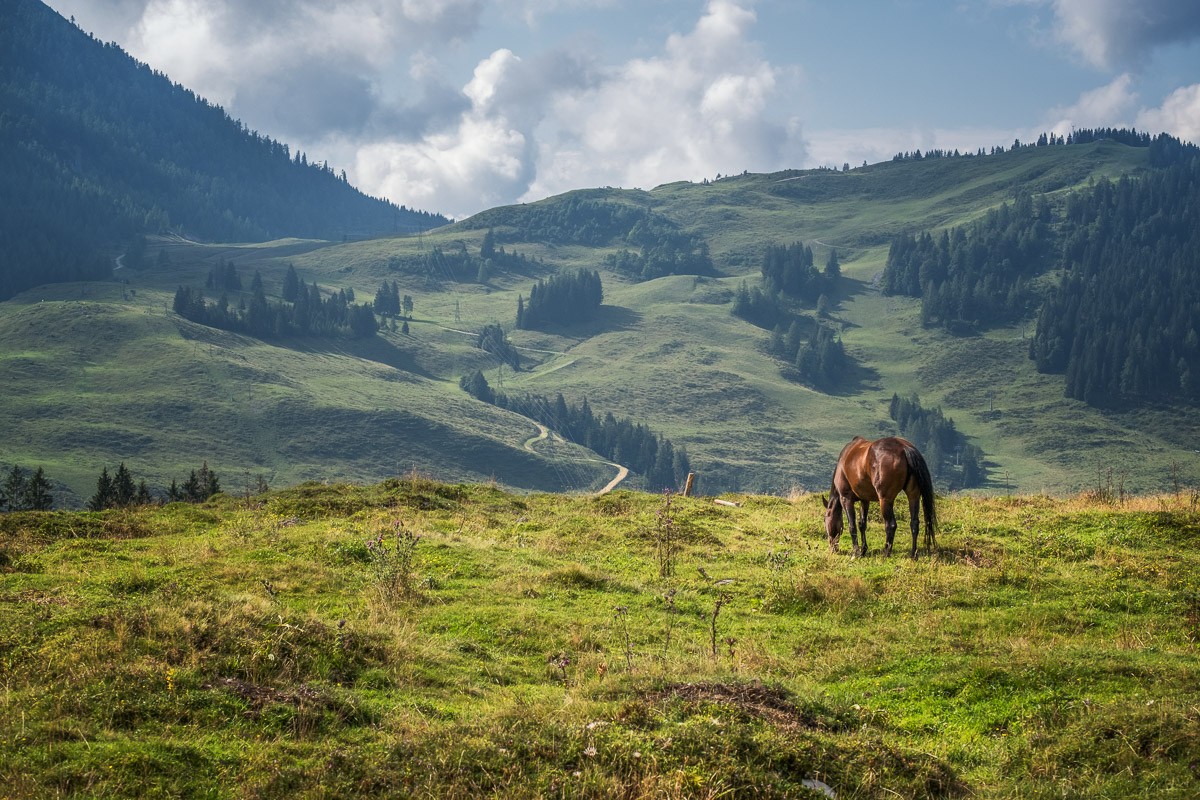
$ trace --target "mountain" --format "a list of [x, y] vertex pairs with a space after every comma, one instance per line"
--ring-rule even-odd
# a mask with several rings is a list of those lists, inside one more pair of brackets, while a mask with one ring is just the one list
[[260, 241], [285, 237], [336, 239], [426, 229], [447, 223], [445, 218], [363, 195], [325, 164], [309, 163], [306, 156], [231, 119], [223, 110], [129, 56], [116, 45], [101, 43], [36, 0], [9, 0], [0, 6], [0, 173], [6, 177], [0, 185], [0, 299], [47, 281], [106, 277], [115, 256], [141, 235], [173, 233], [209, 241]]

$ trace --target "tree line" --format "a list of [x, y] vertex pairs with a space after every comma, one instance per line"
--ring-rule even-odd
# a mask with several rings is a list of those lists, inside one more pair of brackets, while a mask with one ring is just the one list
[[635, 246], [637, 250], [623, 249], [605, 256], [606, 267], [635, 281], [646, 281], [669, 275], [712, 275], [713, 266], [707, 243], [699, 234], [682, 230], [664, 217], [647, 213], [636, 221], [624, 237], [625, 243]]
[[[386, 280], [376, 293], [373, 303], [374, 312], [381, 316], [395, 318], [402, 316], [410, 319], [415, 305], [411, 295], [406, 294], [401, 298], [398, 284], [394, 281], [389, 284]], [[287, 286], [285, 282], [284, 298], [287, 299]]]
[[431, 228], [448, 223], [446, 218], [366, 196], [347, 183], [345, 175], [248, 128], [216, 106], [130, 56], [114, 43], [101, 43], [36, 0], [8, 0], [0, 6], [0, 156], [0, 290], [0, 301], [37, 284], [70, 280], [95, 280], [111, 275], [114, 254], [137, 234], [175, 231], [206, 240], [248, 241], [291, 236], [328, 239]]
[[969, 443], [964, 435], [958, 431], [952, 419], [944, 416], [941, 407], [923, 408], [916, 393], [904, 399], [894, 393], [889, 406], [889, 414], [897, 424], [902, 434], [922, 451], [933, 475], [947, 481], [951, 488], [971, 488], [981, 485], [985, 479], [983, 451], [977, 446]]
[[[174, 311], [184, 318], [199, 324], [265, 339], [293, 336], [342, 337], [362, 338], [375, 335], [379, 328], [371, 303], [356, 304], [352, 289], [342, 289], [326, 297], [315, 281], [310, 285], [300, 282], [295, 286], [293, 302], [272, 303], [267, 300], [260, 273], [256, 271], [251, 284], [251, 298], [248, 306], [242, 297], [234, 308], [224, 292], [216, 303], [207, 302], [203, 292], [181, 285], [176, 292], [173, 305]], [[294, 293], [285, 283], [285, 293]]]
[[618, 420], [610, 411], [600, 418], [594, 415], [585, 397], [580, 405], [568, 404], [560, 392], [553, 400], [537, 394], [528, 394], [517, 397], [494, 391], [479, 370], [460, 379], [460, 387], [477, 399], [515, 412], [539, 422], [573, 442], [584, 446], [605, 458], [625, 466], [642, 477], [645, 489], [655, 491], [682, 486], [692, 468], [685, 447], [675, 447], [671, 441], [640, 424], [624, 418]]
[[837, 286], [841, 273], [836, 249], [831, 249], [823, 272], [816, 269], [812, 249], [801, 242], [796, 242], [790, 245], [770, 245], [766, 248], [760, 270], [766, 291], [796, 298], [810, 307], [818, 305], [821, 297], [831, 295]]
[[935, 148], [923, 152], [919, 150], [899, 152], [892, 157], [893, 162], [925, 159], [995, 155], [1032, 147], [1059, 146], [1077, 144], [1087, 144], [1104, 140], [1111, 140], [1128, 146], [1139, 147], [1153, 147], [1157, 138], [1145, 132], [1139, 132], [1133, 129], [1102, 128], [1076, 129], [1064, 136], [1050, 132], [1042, 132], [1035, 141], [1023, 143], [1018, 138], [1008, 147], [1000, 145], [989, 148], [979, 148], [974, 152], [960, 152], [957, 148], [952, 151]]
[[462, 223], [475, 228], [487, 227], [499, 240], [569, 244], [597, 247], [618, 243], [626, 247], [605, 257], [605, 267], [636, 281], [643, 281], [674, 274], [712, 274], [713, 266], [707, 243], [700, 234], [684, 230], [671, 220], [640, 205], [589, 196], [605, 190], [576, 192], [551, 202], [488, 210]]
[[470, 283], [486, 284], [500, 271], [527, 274], [544, 268], [543, 262], [517, 251], [506, 251], [503, 246], [497, 246], [495, 233], [489, 230], [485, 236], [478, 254], [471, 254], [464, 243], [447, 250], [436, 246], [429, 252], [413, 256], [390, 255], [385, 265], [389, 271], [424, 277], [428, 282]]
[[[223, 491], [220, 481], [215, 471], [204, 461], [199, 469], [192, 469], [187, 479], [181, 483], [173, 477], [170, 484], [163, 494], [155, 494], [143, 479], [136, 482], [131, 472], [122, 461], [111, 476], [105, 465], [97, 480], [96, 489], [88, 501], [87, 508], [92, 511], [129, 508], [163, 502], [200, 503]], [[259, 495], [269, 489], [263, 476], [259, 474], [254, 491]]]
[[[821, 323], [811, 323], [806, 317], [793, 318], [785, 331], [781, 322], [772, 331], [767, 344], [768, 354], [794, 367], [795, 373], [803, 383], [814, 388], [829, 391], [841, 382], [850, 366], [843, 344], [833, 329]], [[802, 325], [802, 320], [810, 324]], [[787, 370], [782, 373], [787, 376]]]

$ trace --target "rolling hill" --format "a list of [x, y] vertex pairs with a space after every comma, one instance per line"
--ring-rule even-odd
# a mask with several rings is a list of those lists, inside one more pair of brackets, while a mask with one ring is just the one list
[[[525, 490], [590, 491], [604, 485], [614, 472], [578, 447], [568, 455], [551, 439], [522, 447], [537, 431], [526, 417], [474, 400], [458, 389], [458, 378], [479, 369], [495, 389], [587, 402], [595, 414], [633, 419], [687, 449], [704, 491], [817, 489], [826, 484], [836, 452], [852, 436], [897, 433], [887, 409], [891, 396], [917, 394], [926, 407], [939, 407], [985, 455], [985, 491], [1162, 490], [1200, 475], [1200, 426], [1190, 405], [1165, 402], [1098, 408], [1064, 397], [1062, 375], [1039, 374], [1028, 354], [1037, 308], [1025, 320], [963, 336], [920, 325], [919, 299], [882, 294], [878, 287], [892, 235], [970, 222], [1024, 190], [1057, 201], [1094, 180], [1147, 170], [1148, 149], [1099, 141], [1068, 146], [1020, 148], [996, 155], [895, 161], [842, 172], [825, 170], [737, 176], [700, 184], [674, 183], [650, 191], [594, 189], [489, 212], [431, 232], [342, 243], [298, 239], [234, 247], [166, 237], [150, 241], [146, 267], [118, 272], [119, 280], [41, 287], [0, 305], [4, 382], [2, 463], [46, 466], [47, 472], [84, 497], [101, 467], [123, 461], [158, 488], [204, 457], [226, 478], [262, 472], [274, 486], [312, 479], [371, 481], [416, 469], [445, 480], [482, 481]], [[260, 341], [191, 324], [170, 312], [170, 297], [180, 284], [199, 288], [215, 264], [229, 262], [246, 278], [260, 271], [267, 294], [278, 297], [289, 266], [306, 282], [369, 299], [387, 281], [415, 300], [408, 334], [386, 329], [370, 339]], [[770, 333], [729, 313], [741, 283], [757, 284], [764, 248], [801, 241], [813, 249], [820, 264], [835, 247], [842, 267], [827, 319], [799, 304], [791, 309], [798, 318], [835, 327], [852, 366], [837, 386], [815, 391], [765, 350]], [[547, 330], [512, 330], [517, 303], [541, 277], [577, 267], [600, 270], [605, 296], [596, 320]], [[635, 220], [684, 249], [700, 241], [712, 264], [707, 273], [636, 280], [612, 268], [609, 256], [631, 247], [620, 228]], [[516, 372], [474, 346], [472, 333], [495, 321], [505, 326], [525, 365]], [[479, 274], [480, 253], [489, 230], [500, 249]]]

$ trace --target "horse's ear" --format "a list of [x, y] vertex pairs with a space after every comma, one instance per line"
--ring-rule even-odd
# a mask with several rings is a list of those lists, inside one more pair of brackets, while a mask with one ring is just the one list
[[823, 507], [828, 508], [828, 500], [826, 496], [822, 494], [821, 499], [821, 500]]

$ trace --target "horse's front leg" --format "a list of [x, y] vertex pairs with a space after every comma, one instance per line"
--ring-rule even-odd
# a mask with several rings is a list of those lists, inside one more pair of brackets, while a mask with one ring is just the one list
[[850, 495], [842, 496], [842, 506], [845, 513], [850, 530], [852, 543], [852, 556], [857, 557], [862, 554], [860, 550], [858, 536], [854, 506], [855, 498]]
[[894, 511], [894, 499], [881, 499], [880, 504], [881, 514], [883, 518], [885, 526], [886, 542], [884, 553], [884, 557], [890, 557], [893, 547], [894, 537], [897, 527], [897, 523]]

